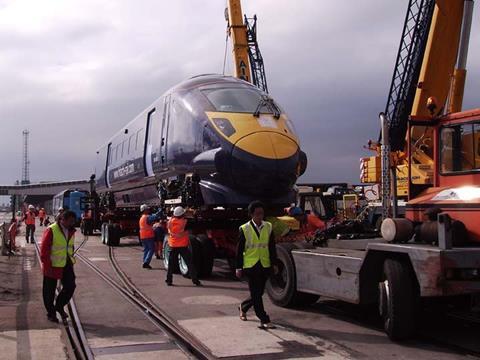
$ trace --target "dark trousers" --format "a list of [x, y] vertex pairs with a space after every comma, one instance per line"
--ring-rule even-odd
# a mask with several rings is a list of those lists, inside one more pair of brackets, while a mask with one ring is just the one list
[[197, 271], [193, 263], [191, 254], [188, 247], [170, 247], [168, 262], [169, 264], [167, 272], [167, 276], [166, 281], [170, 283], [171, 281], [172, 283], [174, 265], [173, 264], [178, 261], [178, 255], [182, 256], [182, 257], [188, 266], [190, 275], [193, 282], [195, 282], [198, 280]]
[[248, 269], [244, 269], [244, 273], [248, 280], [249, 289], [250, 293], [250, 297], [241, 303], [241, 307], [242, 311], [246, 313], [249, 309], [253, 306], [256, 315], [262, 323], [269, 323], [270, 319], [265, 311], [262, 297], [264, 293], [266, 282], [269, 276], [270, 268], [264, 268], [259, 261], [253, 267]]
[[35, 225], [31, 224], [32, 225], [28, 224], [26, 226], [26, 242], [28, 243], [30, 239], [31, 244], [32, 243], [34, 242], [34, 239]]
[[55, 304], [55, 292], [57, 285], [58, 280], [44, 276], [43, 283], [43, 297], [44, 305], [46, 309], [48, 314], [54, 315], [57, 309], [63, 309], [65, 305], [69, 302], [73, 295], [76, 287], [75, 279], [75, 275], [71, 264], [67, 264], [63, 271], [63, 275], [61, 280], [62, 288], [58, 295]]
[[43, 226], [44, 220], [44, 218], [39, 218], [40, 224], [40, 226]]

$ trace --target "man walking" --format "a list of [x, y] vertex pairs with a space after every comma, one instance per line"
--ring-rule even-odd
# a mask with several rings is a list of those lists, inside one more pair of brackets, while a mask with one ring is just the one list
[[29, 241], [34, 244], [35, 223], [36, 214], [35, 213], [35, 209], [33, 205], [29, 205], [28, 208], [27, 212], [25, 214], [23, 219], [26, 225], [26, 231], [25, 235], [26, 239], [26, 242], [29, 243]]
[[260, 319], [261, 324], [260, 329], [271, 329], [275, 327], [270, 323], [270, 319], [265, 311], [262, 298], [267, 280], [273, 264], [275, 272], [276, 252], [274, 239], [271, 223], [264, 221], [264, 205], [258, 201], [254, 201], [249, 205], [248, 209], [251, 220], [240, 227], [236, 261], [236, 276], [240, 279], [244, 273], [248, 279], [250, 297], [241, 303], [239, 307], [240, 319], [246, 322], [248, 310], [253, 306], [255, 311], [256, 316]]
[[[76, 216], [74, 212], [70, 211], [66, 211], [63, 215], [59, 223], [55, 223], [49, 226], [45, 231], [43, 235], [41, 247], [41, 260], [44, 277], [43, 282], [43, 297], [44, 305], [47, 311], [47, 319], [53, 322], [58, 322], [56, 313], [57, 311], [63, 319], [69, 318], [64, 310], [64, 306], [69, 302], [73, 295], [76, 286], [73, 265], [76, 262], [73, 256], [74, 252], [74, 245]], [[62, 288], [55, 301], [55, 292], [58, 280], [61, 280]]]
[[151, 260], [153, 256], [155, 247], [155, 234], [153, 226], [154, 223], [159, 220], [162, 215], [161, 209], [155, 214], [151, 215], [151, 211], [148, 205], [144, 204], [140, 208], [142, 215], [139, 220], [139, 235], [142, 245], [144, 249], [143, 262], [143, 268], [152, 269], [150, 265]]
[[167, 227], [169, 235], [168, 240], [168, 244], [170, 248], [166, 281], [168, 286], [173, 286], [173, 265], [178, 259], [179, 254], [188, 265], [189, 271], [193, 284], [200, 287], [202, 285], [198, 279], [197, 274], [197, 270], [193, 264], [192, 257], [188, 248], [189, 242], [189, 234], [186, 228], [187, 221], [185, 218], [185, 209], [178, 205], [174, 210], [172, 218], [168, 222]]

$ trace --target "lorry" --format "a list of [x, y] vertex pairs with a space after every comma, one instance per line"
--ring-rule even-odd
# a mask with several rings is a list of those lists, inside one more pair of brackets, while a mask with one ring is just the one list
[[[380, 114], [382, 133], [374, 148], [379, 149], [376, 156], [364, 159], [363, 173], [380, 184], [382, 205], [381, 234], [344, 238], [334, 233], [325, 241], [319, 242], [277, 244], [279, 272], [267, 282], [267, 293], [275, 304], [286, 307], [312, 303], [322, 296], [356, 304], [377, 305], [389, 338], [393, 340], [402, 340], [413, 336], [416, 328], [417, 312], [423, 299], [443, 299], [453, 303], [457, 297], [467, 298], [467, 304], [475, 304], [480, 293], [480, 131], [480, 109], [461, 111], [466, 71], [466, 61], [473, 7], [473, 1], [455, 0], [410, 0], [386, 110]], [[397, 205], [398, 176], [403, 176], [403, 195], [406, 199], [404, 218], [399, 216]]]

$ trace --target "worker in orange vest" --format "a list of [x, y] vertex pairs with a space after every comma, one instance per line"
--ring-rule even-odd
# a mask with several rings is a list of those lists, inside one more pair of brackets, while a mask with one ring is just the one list
[[151, 215], [151, 210], [149, 206], [144, 204], [139, 208], [142, 214], [139, 220], [139, 235], [142, 245], [144, 249], [143, 260], [143, 268], [152, 269], [150, 265], [151, 260], [153, 256], [155, 247], [155, 234], [153, 224], [161, 218], [162, 214], [161, 210], [155, 214]]
[[39, 210], [38, 217], [39, 215], [40, 226], [43, 226], [44, 221], [46, 214], [45, 210], [46, 209], [42, 208]]
[[28, 205], [28, 210], [25, 214], [23, 218], [24, 223], [25, 221], [26, 227], [26, 242], [29, 243], [29, 239], [31, 243], [34, 243], [35, 222], [36, 215], [35, 213], [35, 209], [33, 205]]
[[188, 265], [191, 278], [194, 285], [198, 286], [202, 285], [198, 279], [197, 274], [197, 270], [192, 261], [192, 257], [188, 248], [189, 242], [189, 234], [186, 229], [187, 221], [185, 217], [185, 209], [178, 205], [174, 210], [172, 218], [168, 221], [167, 228], [169, 236], [168, 237], [168, 245], [170, 249], [168, 259], [168, 263], [169, 265], [167, 271], [166, 283], [169, 287], [173, 285], [173, 265], [178, 259], [179, 254]]

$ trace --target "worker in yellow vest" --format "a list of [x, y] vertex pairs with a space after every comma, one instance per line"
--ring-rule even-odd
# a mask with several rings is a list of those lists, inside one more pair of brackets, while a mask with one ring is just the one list
[[151, 209], [147, 204], [143, 204], [140, 208], [142, 214], [139, 220], [139, 237], [141, 242], [144, 249], [143, 260], [143, 268], [148, 269], [153, 269], [150, 265], [151, 260], [153, 256], [155, 248], [155, 232], [153, 224], [160, 219], [162, 215], [162, 211], [160, 210], [155, 214], [151, 214]]
[[[63, 307], [69, 302], [73, 295], [76, 286], [73, 265], [75, 263], [74, 254], [74, 246], [76, 215], [73, 211], [65, 211], [60, 221], [49, 226], [44, 232], [42, 240], [40, 253], [43, 275], [43, 295], [44, 305], [47, 311], [47, 319], [53, 322], [58, 322], [56, 313], [57, 311], [64, 320], [68, 317]], [[58, 280], [61, 280], [62, 288], [55, 301], [55, 292]]]
[[264, 205], [259, 201], [254, 201], [249, 205], [248, 209], [251, 220], [240, 227], [237, 249], [236, 266], [236, 277], [241, 278], [244, 274], [248, 279], [250, 297], [241, 303], [238, 309], [240, 314], [240, 320], [247, 321], [247, 312], [253, 305], [256, 315], [260, 320], [261, 324], [260, 329], [270, 329], [274, 328], [270, 321], [269, 317], [265, 311], [262, 298], [265, 288], [266, 282], [272, 270], [276, 273], [277, 269], [275, 264], [277, 258], [274, 238], [271, 223], [264, 221]]
[[168, 235], [168, 245], [170, 249], [168, 257], [168, 263], [169, 265], [167, 271], [166, 283], [169, 287], [173, 285], [173, 266], [174, 262], [178, 261], [178, 256], [180, 255], [188, 265], [190, 274], [193, 284], [200, 286], [202, 285], [198, 279], [197, 274], [197, 270], [194, 265], [192, 259], [188, 246], [189, 244], [189, 233], [186, 229], [187, 221], [185, 217], [185, 208], [178, 206], [174, 209], [173, 216], [169, 220], [167, 225]]

